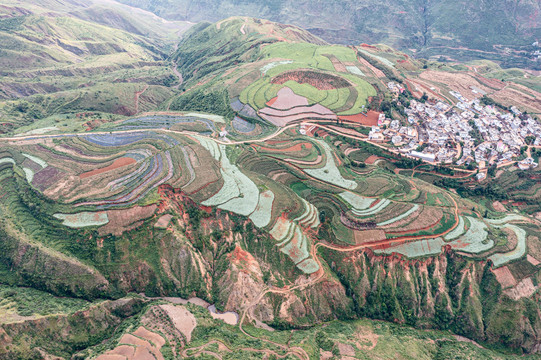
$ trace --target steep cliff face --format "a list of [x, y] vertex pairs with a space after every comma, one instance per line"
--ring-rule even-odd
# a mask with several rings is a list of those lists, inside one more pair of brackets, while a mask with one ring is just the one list
[[23, 233], [10, 229], [6, 231], [0, 230], [0, 272], [6, 282], [38, 288], [57, 294], [79, 297], [94, 298], [102, 296], [111, 290], [108, 281], [95, 269], [75, 259], [57, 251], [47, 248], [37, 243], [32, 243]]
[[[87, 298], [105, 297], [118, 298], [130, 292], [143, 292], [150, 296], [200, 297], [216, 305], [218, 309], [246, 314], [245, 320], [265, 323], [278, 328], [304, 328], [323, 321], [364, 317], [402, 323], [421, 328], [449, 329], [456, 333], [493, 346], [527, 352], [537, 351], [541, 343], [541, 314], [535, 299], [525, 298], [514, 301], [503, 292], [488, 263], [462, 257], [450, 251], [434, 257], [415, 260], [408, 260], [395, 256], [376, 256], [370, 250], [342, 252], [321, 248], [316, 252], [323, 270], [308, 277], [297, 269], [288, 257], [278, 250], [269, 235], [255, 228], [247, 219], [227, 212], [198, 206], [180, 191], [165, 186], [159, 189], [162, 200], [156, 214], [131, 230], [119, 236], [100, 236], [94, 232], [69, 233], [77, 247], [60, 252], [33, 240], [23, 227], [19, 230], [4, 224], [1, 245], [2, 269], [13, 283], [39, 288], [56, 294]], [[166, 229], [154, 226], [165, 213], [172, 216]], [[25, 216], [24, 204], [28, 199], [20, 198], [19, 216]]]
[[463, 258], [450, 251], [436, 257], [419, 260], [405, 260], [395, 256], [391, 257], [376, 256], [370, 251], [366, 251], [344, 254], [331, 251], [327, 251], [322, 254], [332, 271], [340, 280], [348, 297], [353, 300], [355, 311], [358, 316], [409, 324], [417, 327], [447, 329], [475, 340], [497, 346], [528, 352], [534, 351], [541, 341], [541, 319], [539, 308], [533, 299], [512, 300], [502, 293], [501, 287], [490, 270], [490, 264]]
[[31, 359], [46, 358], [55, 359], [59, 356], [65, 358], [77, 351], [97, 344], [111, 336], [117, 326], [127, 319], [140, 312], [144, 306], [144, 301], [132, 298], [113, 301], [106, 301], [92, 306], [86, 310], [76, 312], [72, 314], [50, 316], [19, 322], [4, 324], [0, 325], [0, 359]]

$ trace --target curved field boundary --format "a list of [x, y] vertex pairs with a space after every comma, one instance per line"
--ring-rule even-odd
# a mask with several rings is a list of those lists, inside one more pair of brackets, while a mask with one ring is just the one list
[[101, 226], [107, 224], [109, 220], [106, 212], [82, 212], [74, 214], [63, 214], [57, 213], [52, 216], [63, 221], [63, 225], [68, 227], [75, 228], [79, 228], [93, 226]]
[[79, 178], [83, 179], [104, 173], [110, 171], [114, 170], [118, 168], [122, 167], [136, 163], [136, 160], [132, 158], [128, 157], [124, 157], [117, 159], [110, 165], [106, 167], [93, 170], [83, 173], [79, 175]]
[[408, 217], [409, 216], [419, 209], [419, 205], [415, 204], [414, 204], [411, 209], [410, 209], [406, 212], [394, 218], [377, 224], [377, 226], [384, 226], [389, 225]]
[[252, 214], [251, 213], [249, 217], [257, 228], [264, 228], [270, 223], [272, 215], [272, 209], [275, 197], [274, 193], [270, 190], [262, 192], [259, 196], [259, 200], [256, 208]]
[[343, 177], [336, 165], [333, 158], [333, 153], [329, 145], [321, 140], [317, 142], [325, 149], [326, 157], [326, 163], [324, 167], [319, 169], [309, 169], [303, 170], [308, 174], [323, 181], [331, 183], [346, 189], [353, 190], [359, 185], [354, 181], [346, 179]]
[[518, 240], [517, 245], [514, 250], [506, 253], [498, 253], [491, 256], [488, 259], [492, 261], [495, 268], [499, 267], [511, 261], [519, 259], [526, 254], [526, 241], [527, 235], [525, 230], [516, 226], [512, 225], [505, 225], [504, 228], [508, 228], [515, 232]]
[[448, 241], [453, 240], [464, 234], [466, 230], [465, 227], [465, 221], [463, 216], [459, 216], [459, 223], [455, 229], [447, 234], [444, 238], [444, 239]]

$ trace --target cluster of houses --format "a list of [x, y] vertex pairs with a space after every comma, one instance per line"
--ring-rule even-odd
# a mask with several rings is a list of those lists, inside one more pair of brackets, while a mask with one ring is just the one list
[[[377, 126], [373, 127], [369, 134], [369, 139], [373, 141], [390, 141], [395, 149], [403, 155], [423, 160], [435, 164], [453, 164], [458, 166], [474, 164], [478, 168], [480, 181], [486, 176], [486, 169], [491, 166], [501, 167], [514, 163], [521, 154], [521, 150], [526, 144], [526, 137], [535, 139], [533, 145], [541, 145], [541, 125], [530, 116], [519, 111], [516, 107], [512, 107], [510, 112], [504, 112], [491, 105], [483, 106], [478, 98], [470, 102], [458, 92], [450, 92], [457, 100], [456, 107], [442, 102], [429, 102], [423, 103], [412, 100], [408, 109], [406, 109], [407, 123], [381, 118]], [[538, 166], [534, 159], [527, 157], [516, 164], [523, 170]]]

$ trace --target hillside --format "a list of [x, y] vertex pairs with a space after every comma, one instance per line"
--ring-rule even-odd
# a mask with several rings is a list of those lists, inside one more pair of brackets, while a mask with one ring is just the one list
[[541, 228], [539, 203], [495, 202], [497, 196], [524, 196], [525, 189], [536, 195], [539, 167], [521, 173], [516, 163], [494, 171], [491, 181], [479, 182], [466, 165], [439, 166], [408, 157], [385, 142], [371, 141], [369, 133], [384, 121], [406, 137], [412, 104], [422, 104], [423, 113], [440, 104], [463, 123], [457, 109], [458, 97], [503, 103], [490, 107], [493, 117], [516, 105], [524, 119], [538, 111], [539, 76], [522, 70], [505, 70], [493, 62], [453, 63], [417, 59], [384, 45], [335, 46], [298, 27], [245, 16], [191, 26], [176, 47], [170, 40], [188, 26], [145, 16], [94, 19], [103, 4], [88, 6], [64, 3], [53, 10], [53, 2], [42, 0], [37, 6], [4, 8], [2, 36], [14, 44], [0, 59], [15, 66], [3, 69], [1, 109], [4, 133], [0, 145], [0, 358], [86, 358], [102, 360], [139, 357], [172, 359], [181, 357], [321, 359], [344, 358], [515, 358], [522, 355], [538, 356], [541, 342], [541, 313], [538, 290], [541, 277]]
[[[75, 358], [86, 358], [102, 360], [121, 357], [130, 359], [144, 354], [166, 359], [209, 356], [225, 359], [259, 359], [263, 356], [306, 359], [307, 355], [312, 359], [346, 356], [358, 358], [387, 358], [397, 355], [404, 359], [450, 359], [454, 358], [497, 359], [515, 359], [519, 357], [502, 355], [442, 331], [417, 331], [408, 327], [381, 322], [362, 320], [346, 322], [336, 320], [307, 329], [294, 331], [279, 330], [266, 334], [264, 330], [250, 325], [239, 328], [219, 318], [215, 318], [204, 308], [205, 304], [202, 300], [162, 299], [146, 300], [140, 297], [132, 297], [98, 303], [91, 303], [80, 300], [64, 300], [36, 290], [0, 286], [0, 300], [12, 308], [1, 313], [5, 316], [0, 323], [0, 355], [5, 359], [24, 359], [52, 356], [68, 357], [75, 351]], [[55, 326], [62, 326], [67, 336], [60, 336]], [[287, 343], [303, 343], [302, 347], [291, 346]], [[33, 340], [26, 343], [22, 335]], [[40, 301], [39, 309], [34, 305]], [[262, 336], [261, 340], [252, 337]]]
[[179, 22], [168, 22], [149, 13], [138, 15], [143, 10], [135, 9], [135, 16], [128, 6], [107, 2], [82, 2], [78, 5], [44, 1], [30, 5], [19, 1], [6, 1], [0, 9], [0, 36], [2, 43], [0, 62], [2, 68], [0, 84], [0, 118], [3, 132], [8, 132], [22, 125], [27, 125], [38, 119], [56, 118], [50, 120], [53, 125], [59, 115], [86, 112], [97, 112], [96, 119], [105, 120], [114, 115], [131, 115], [141, 110], [153, 108], [170, 96], [172, 92], [169, 86], [179, 81], [168, 67], [167, 56], [179, 34], [189, 26]]
[[[487, 2], [482, 0], [449, 2], [444, 0], [430, 1], [421, 0], [409, 1], [402, 0], [384, 1], [365, 0], [361, 1], [348, 0], [331, 2], [278, 0], [270, 1], [255, 0], [235, 1], [218, 1], [162, 0], [150, 2], [135, 0], [121, 0], [125, 3], [143, 8], [168, 19], [199, 21], [205, 20], [216, 21], [228, 16], [251, 16], [301, 26], [332, 43], [352, 44], [367, 43], [384, 43], [404, 50], [411, 49], [423, 57], [445, 55], [462, 61], [481, 58], [503, 61], [507, 66], [540, 67], [539, 63], [531, 60], [534, 49], [528, 46], [541, 37], [541, 9], [538, 1], [509, 1]], [[505, 48], [511, 48], [511, 52], [504, 52]]]

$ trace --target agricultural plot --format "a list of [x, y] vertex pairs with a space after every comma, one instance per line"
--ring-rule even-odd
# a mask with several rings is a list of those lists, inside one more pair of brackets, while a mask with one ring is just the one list
[[355, 181], [346, 179], [343, 177], [336, 165], [333, 152], [329, 145], [326, 142], [318, 140], [317, 142], [324, 148], [325, 152], [326, 159], [326, 163], [323, 168], [315, 169], [305, 169], [306, 173], [318, 179], [322, 180], [331, 184], [339, 186], [346, 189], [353, 190], [358, 187]]
[[268, 71], [276, 67], [281, 65], [285, 65], [293, 63], [293, 61], [291, 60], [286, 60], [282, 61], [277, 61], [269, 63], [259, 69], [263, 75], [266, 75]]
[[[234, 110], [244, 116], [255, 117], [255, 112], [266, 120], [278, 126], [282, 126], [291, 121], [300, 120], [304, 118], [329, 119], [336, 119], [336, 114], [345, 115], [351, 115], [360, 114], [367, 103], [368, 97], [376, 95], [375, 89], [367, 82], [360, 78], [365, 74], [356, 66], [343, 64], [356, 64], [356, 54], [354, 50], [338, 46], [318, 46], [311, 44], [292, 44], [276, 43], [263, 47], [263, 58], [278, 59], [265, 64], [259, 70], [261, 76], [246, 84], [242, 90], [238, 89], [240, 101], [235, 100], [232, 105]], [[289, 88], [293, 95], [283, 97], [297, 101], [284, 108], [280, 108], [280, 101], [276, 102], [284, 88]], [[294, 112], [277, 113], [273, 110], [292, 110], [297, 107]], [[288, 116], [286, 120], [277, 119]], [[290, 60], [277, 60], [286, 58]]]
[[250, 133], [254, 131], [256, 127], [256, 124], [247, 121], [237, 116], [235, 116], [231, 124], [233, 128], [237, 131], [241, 133], [246, 134]]
[[107, 224], [109, 220], [106, 212], [81, 212], [74, 214], [54, 214], [53, 216], [58, 219], [63, 221], [63, 225], [73, 228], [80, 228], [92, 226], [99, 226]]
[[494, 245], [494, 241], [488, 238], [488, 228], [483, 221], [469, 216], [464, 217], [467, 219], [470, 225], [469, 229], [459, 238], [449, 243], [453, 249], [469, 253], [478, 254], [490, 250]]
[[310, 274], [319, 270], [319, 266], [310, 256], [309, 250], [311, 245], [310, 238], [304, 232], [303, 228], [315, 228], [319, 226], [319, 213], [316, 207], [302, 198], [303, 209], [303, 213], [298, 217], [292, 220], [289, 219], [283, 215], [278, 218], [269, 233], [276, 242], [281, 252], [287, 255], [297, 266], [301, 270], [307, 274]]
[[367, 76], [356, 66], [346, 66], [347, 71], [348, 71], [353, 74], [359, 76]]
[[202, 205], [209, 206], [216, 206], [219, 208], [237, 213], [241, 215], [247, 216], [254, 212], [258, 204], [259, 195], [259, 191], [255, 183], [239, 170], [237, 166], [233, 165], [227, 157], [225, 145], [219, 145], [214, 141], [202, 138], [198, 138], [201, 144], [213, 155], [216, 160], [220, 161], [222, 177], [224, 181], [224, 185], [219, 192], [210, 198], [202, 202]]
[[173, 146], [178, 144], [178, 141], [172, 137], [162, 134], [151, 132], [135, 132], [133, 133], [119, 133], [103, 134], [89, 135], [83, 138], [92, 144], [104, 147], [114, 147], [131, 145], [140, 141], [149, 140], [149, 141], [156, 140], [162, 141], [169, 146]]
[[464, 234], [466, 230], [466, 224], [465, 220], [463, 216], [459, 216], [459, 222], [457, 226], [450, 232], [444, 236], [444, 239], [448, 241], [453, 240]]
[[446, 243], [442, 238], [438, 237], [438, 238], [427, 239], [423, 240], [408, 242], [400, 244], [390, 246], [386, 248], [380, 249], [376, 249], [373, 251], [377, 254], [382, 254], [389, 255], [395, 253], [403, 255], [409, 258], [415, 258], [428, 256], [440, 254], [442, 250], [442, 246]]
[[259, 196], [259, 200], [256, 208], [252, 214], [250, 214], [250, 218], [256, 227], [260, 228], [264, 228], [270, 223], [272, 215], [272, 206], [275, 198], [274, 193], [270, 190], [262, 192]]
[[332, 120], [336, 120], [336, 115], [330, 110], [319, 104], [308, 106], [308, 101], [305, 97], [297, 95], [288, 87], [285, 87], [278, 91], [276, 98], [275, 98], [267, 102], [267, 107], [260, 110], [259, 114], [261, 117], [277, 126], [284, 126], [293, 121], [311, 118]]
[[376, 200], [371, 198], [364, 197], [355, 193], [347, 191], [348, 192], [343, 192], [338, 195], [356, 210], [360, 211], [368, 209]]
[[525, 222], [523, 221], [528, 221], [528, 218], [518, 214], [509, 214], [504, 217], [505, 218], [497, 219], [486, 219], [486, 222], [494, 226], [499, 226], [507, 224], [511, 222], [520, 221]]
[[514, 260], [516, 260], [522, 257], [526, 254], [526, 241], [527, 235], [525, 230], [517, 226], [513, 225], [505, 225], [502, 227], [510, 229], [516, 234], [518, 240], [517, 245], [512, 251], [505, 253], [498, 253], [490, 256], [488, 259], [491, 260], [496, 268]]
[[383, 222], [377, 223], [377, 226], [384, 226], [392, 224], [397, 222], [408, 217], [409, 216], [419, 209], [419, 205], [415, 204], [409, 209], [409, 210], [389, 220]]
[[225, 121], [222, 117], [218, 117], [211, 115], [207, 115], [195, 113], [189, 113], [191, 114], [179, 115], [150, 115], [128, 119], [112, 125], [103, 127], [103, 129], [107, 129], [124, 131], [129, 130], [138, 130], [167, 129], [171, 129], [180, 125], [200, 125], [208, 131], [212, 133], [217, 131], [217, 124], [225, 125]]

